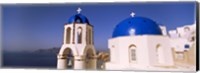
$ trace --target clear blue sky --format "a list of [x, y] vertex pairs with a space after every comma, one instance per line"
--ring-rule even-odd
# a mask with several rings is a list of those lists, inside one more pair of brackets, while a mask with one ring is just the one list
[[42, 48], [61, 47], [63, 39], [64, 24], [67, 23], [69, 17], [77, 13], [76, 11], [78, 7], [82, 8], [81, 14], [85, 15], [89, 20], [89, 21], [94, 27], [94, 41], [96, 49], [107, 49], [107, 42], [109, 38], [111, 38], [114, 27], [120, 22], [125, 19], [129, 17], [131, 12], [134, 11], [136, 16], [140, 16], [150, 18], [158, 23], [166, 26], [167, 30], [171, 30], [177, 28], [175, 27], [186, 25], [193, 24], [195, 19], [195, 2], [180, 2], [174, 3], [170, 2], [156, 3], [150, 2], [152, 3], [141, 3], [117, 3], [109, 4], [111, 3], [91, 4], [41, 4], [31, 5], [27, 4], [21, 5], [3, 5], [3, 23], [2, 27], [3, 31], [3, 49], [17, 51], [24, 50], [30, 50]]

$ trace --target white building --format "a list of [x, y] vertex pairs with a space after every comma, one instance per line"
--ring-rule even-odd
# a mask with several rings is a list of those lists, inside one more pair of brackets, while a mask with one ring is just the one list
[[[110, 61], [105, 63], [105, 69], [108, 70], [166, 70], [182, 70], [180, 71], [187, 70], [195, 70], [196, 60], [196, 24], [179, 27], [175, 30], [170, 30], [172, 31], [167, 32], [167, 28], [164, 26], [160, 26], [154, 21], [148, 18], [136, 16], [134, 16], [134, 13], [131, 13], [131, 17], [124, 20], [118, 24], [115, 28], [111, 38], [108, 41], [108, 47], [110, 51]], [[87, 18], [80, 13], [81, 9], [79, 7], [78, 14], [73, 16], [69, 19], [67, 24], [65, 24], [64, 28], [64, 39], [62, 47], [58, 54], [57, 69], [68, 69], [71, 65], [75, 69], [96, 69], [97, 61], [96, 51], [94, 47], [93, 38], [93, 26], [89, 22]]]
[[180, 27], [179, 27], [175, 30], [173, 30], [169, 31], [169, 36], [171, 39], [171, 47], [173, 47], [174, 51], [174, 57], [175, 65], [182, 66], [184, 65], [182, 64], [185, 64], [195, 66], [196, 64], [196, 23], [195, 23], [191, 25], [187, 25]]
[[[194, 62], [195, 56], [194, 52], [196, 51], [189, 52], [188, 50], [196, 49], [194, 43], [196, 43], [194, 40], [196, 32], [195, 31], [196, 29], [195, 24], [191, 26], [187, 26], [179, 28], [177, 28], [178, 32], [174, 34], [174, 30], [169, 32], [170, 36], [169, 37], [165, 26], [161, 26], [157, 25], [157, 23], [150, 19], [144, 17], [134, 16], [134, 13], [132, 13], [130, 18], [128, 18], [119, 23], [115, 28], [111, 39], [108, 40], [108, 47], [110, 51], [110, 62], [106, 62], [105, 69], [110, 70], [182, 70], [178, 68], [181, 64], [183, 68], [185, 63], [186, 64], [193, 62], [191, 66], [195, 66]], [[193, 57], [190, 62], [188, 56]], [[195, 68], [191, 67], [193, 68], [187, 68], [190, 70], [195, 70]], [[178, 62], [182, 62], [179, 65]], [[181, 57], [182, 59], [178, 59]], [[185, 29], [184, 31], [182, 30]], [[189, 35], [192, 34], [194, 35]], [[194, 47], [189, 47], [192, 46]], [[181, 56], [180, 55], [181, 52]]]
[[60, 69], [69, 69], [66, 67], [72, 67], [74, 69], [96, 69], [96, 51], [94, 47], [93, 38], [93, 27], [89, 22], [87, 18], [81, 14], [80, 13], [81, 9], [80, 8], [76, 11], [78, 11], [78, 14], [74, 15], [75, 16], [70, 17], [67, 24], [65, 24], [64, 29], [64, 39], [63, 44], [61, 48], [57, 57], [58, 59], [57, 64], [57, 68]]

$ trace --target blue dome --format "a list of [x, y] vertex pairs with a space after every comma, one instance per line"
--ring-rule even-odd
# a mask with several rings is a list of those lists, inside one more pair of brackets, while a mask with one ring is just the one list
[[69, 25], [71, 23], [85, 23], [89, 24], [89, 22], [87, 18], [81, 14], [78, 14], [71, 16], [68, 21]]
[[162, 35], [161, 29], [160, 29], [159, 25], [155, 24], [157, 23], [152, 20], [147, 18], [141, 17], [130, 17], [132, 18], [128, 18], [119, 23], [115, 28], [112, 36], [114, 39], [114, 37], [123, 36], [129, 36], [131, 35], [130, 32], [133, 31], [133, 35]]

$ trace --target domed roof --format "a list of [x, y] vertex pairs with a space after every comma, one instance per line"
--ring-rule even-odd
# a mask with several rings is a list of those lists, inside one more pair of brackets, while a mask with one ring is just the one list
[[159, 25], [155, 24], [157, 23], [152, 20], [144, 17], [131, 17], [129, 18], [128, 18], [119, 23], [115, 28], [112, 36], [113, 38], [116, 37], [123, 36], [138, 35], [162, 35], [161, 29], [160, 29]]
[[89, 23], [88, 19], [83, 15], [81, 14], [78, 14], [71, 16], [68, 20], [69, 25], [71, 23], [85, 23], [89, 24]]

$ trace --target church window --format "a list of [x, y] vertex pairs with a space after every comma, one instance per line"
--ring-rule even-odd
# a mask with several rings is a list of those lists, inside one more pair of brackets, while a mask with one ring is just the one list
[[78, 38], [78, 42], [79, 44], [82, 43], [82, 28], [80, 26], [78, 29], [78, 36], [77, 34]]
[[129, 51], [130, 61], [136, 61], [136, 46], [134, 45], [130, 45], [129, 47]]
[[190, 31], [190, 28], [189, 27], [185, 27], [184, 30], [185, 32]]
[[161, 58], [162, 60], [162, 55], [161, 57], [162, 52], [162, 48], [160, 44], [156, 45], [156, 54], [158, 63], [162, 63]]
[[76, 22], [80, 23], [81, 22], [80, 19], [77, 19]]
[[131, 60], [135, 61], [136, 59], [136, 54], [134, 53], [136, 53], [135, 50], [136, 49], [131, 49]]
[[75, 21], [77, 23], [82, 23], [82, 20], [80, 18], [76, 18]]

